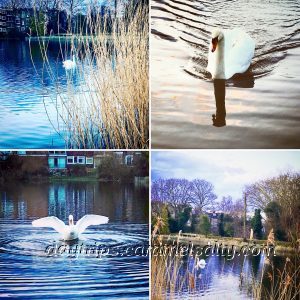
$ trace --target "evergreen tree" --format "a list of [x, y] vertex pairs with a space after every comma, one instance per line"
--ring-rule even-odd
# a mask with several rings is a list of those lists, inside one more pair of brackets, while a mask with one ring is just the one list
[[225, 235], [224, 226], [224, 215], [223, 212], [220, 216], [218, 227], [218, 231], [220, 236], [224, 236]]
[[186, 223], [187, 223], [190, 217], [191, 212], [192, 208], [189, 206], [185, 206], [183, 210], [183, 211], [180, 212], [178, 216], [178, 226], [177, 226], [179, 230], [181, 230], [185, 231], [186, 227]]
[[163, 223], [163, 225], [161, 229], [160, 230], [160, 234], [169, 234], [170, 232], [169, 227], [169, 223], [168, 212], [167, 205], [164, 205], [161, 211], [161, 216]]
[[211, 225], [209, 219], [207, 215], [201, 215], [200, 218], [199, 227], [199, 231], [200, 233], [205, 235], [206, 236], [210, 233], [211, 227]]
[[169, 229], [170, 233], [178, 233], [179, 229], [178, 228], [178, 222], [172, 217], [170, 213], [168, 213], [168, 219]]
[[253, 229], [254, 235], [256, 239], [261, 239], [262, 237], [262, 231], [263, 227], [262, 223], [261, 210], [259, 209], [255, 209], [255, 214], [251, 221], [251, 224]]

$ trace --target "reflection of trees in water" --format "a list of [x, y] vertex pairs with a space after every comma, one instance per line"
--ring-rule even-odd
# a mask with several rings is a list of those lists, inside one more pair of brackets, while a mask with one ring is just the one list
[[[186, 275], [188, 271], [195, 279], [195, 287], [197, 295], [202, 295], [209, 294], [211, 289], [217, 289], [225, 284], [229, 291], [235, 290], [238, 285], [243, 294], [247, 292], [247, 285], [240, 286], [241, 275], [243, 272], [243, 277], [244, 283], [249, 281], [250, 284], [254, 280], [259, 280], [262, 273], [264, 262], [264, 257], [261, 255], [257, 256], [236, 256], [231, 260], [224, 257], [218, 256], [200, 257], [204, 258], [207, 264], [204, 269], [199, 269], [195, 268], [195, 258], [193, 257], [186, 256], [182, 258], [183, 263], [180, 268], [178, 277], [177, 288], [188, 291], [189, 287], [189, 276]], [[278, 258], [273, 261], [276, 267], [282, 269], [282, 259]], [[263, 281], [264, 286], [269, 286], [268, 282]], [[172, 257], [170, 263], [176, 263]], [[186, 278], [184, 282], [182, 282], [182, 278]]]
[[82, 185], [57, 184], [53, 184], [49, 186], [48, 207], [48, 215], [54, 215], [64, 220], [67, 219], [69, 214], [72, 214], [76, 221], [83, 216], [83, 215], [93, 213], [94, 193], [93, 186], [87, 185]]
[[137, 188], [133, 184], [105, 183], [93, 182], [95, 183], [81, 182], [58, 182], [49, 184], [47, 183], [34, 184], [28, 183], [11, 183], [0, 189], [0, 218], [11, 219], [30, 219], [52, 215], [56, 216], [63, 220], [67, 220], [69, 213], [77, 220], [86, 214], [98, 214], [108, 216], [112, 222], [116, 221], [141, 222], [148, 222], [148, 189], [144, 188]]

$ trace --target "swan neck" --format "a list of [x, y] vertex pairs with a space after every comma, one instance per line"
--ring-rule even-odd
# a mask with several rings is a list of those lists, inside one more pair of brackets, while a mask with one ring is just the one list
[[225, 79], [225, 64], [224, 57], [225, 59], [224, 46], [224, 38], [220, 41], [219, 42], [216, 51], [216, 61], [215, 68], [216, 66], [215, 74], [215, 78], [218, 79]]

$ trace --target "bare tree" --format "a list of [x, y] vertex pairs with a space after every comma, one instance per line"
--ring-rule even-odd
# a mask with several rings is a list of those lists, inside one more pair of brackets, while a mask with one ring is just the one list
[[213, 201], [217, 199], [217, 197], [214, 192], [214, 186], [209, 182], [205, 180], [201, 179], [196, 179], [191, 182], [192, 191], [191, 192], [192, 198], [192, 202], [195, 206], [197, 208], [202, 212], [204, 208], [213, 204]]
[[227, 213], [231, 213], [233, 210], [234, 204], [231, 196], [223, 196], [221, 201], [217, 207], [217, 208], [223, 212]]
[[157, 180], [152, 182], [151, 187], [151, 198], [152, 202], [163, 202], [163, 203], [167, 202], [165, 198], [165, 190], [164, 186], [165, 184], [165, 180], [161, 179], [159, 179]]
[[244, 211], [244, 201], [242, 199], [238, 199], [238, 201], [237, 199], [233, 205], [231, 213], [233, 216], [240, 217], [243, 215]]
[[12, 9], [28, 8], [32, 7], [32, 1], [30, 0], [2, 0], [1, 2], [1, 6], [4, 7]]
[[286, 172], [278, 176], [264, 180], [262, 180], [246, 187], [245, 192], [247, 196], [247, 205], [264, 210], [275, 202], [281, 209], [280, 220], [277, 221], [281, 224], [282, 228], [290, 238], [297, 236], [300, 236], [299, 230], [300, 226], [299, 213], [300, 215], [300, 173]]
[[62, 9], [62, 0], [32, 0], [35, 2], [35, 6], [41, 10], [46, 11], [57, 9]]
[[172, 207], [173, 211], [176, 215], [182, 207], [189, 205], [191, 202], [191, 184], [188, 180], [184, 179], [171, 178], [169, 179], [158, 179], [152, 183], [152, 187], [151, 198], [153, 202], [158, 202], [165, 203]]
[[287, 172], [278, 176], [257, 182], [253, 184], [246, 186], [245, 191], [248, 197], [248, 202], [251, 206], [260, 208], [263, 210], [270, 202], [274, 201], [278, 203], [286, 208], [291, 208], [295, 203], [299, 203], [300, 199], [300, 174], [298, 173]]
[[83, 1], [81, 0], [63, 0], [63, 5], [64, 9], [66, 9], [68, 16], [68, 32], [70, 33], [72, 30], [72, 23], [75, 16], [82, 10], [83, 6]]

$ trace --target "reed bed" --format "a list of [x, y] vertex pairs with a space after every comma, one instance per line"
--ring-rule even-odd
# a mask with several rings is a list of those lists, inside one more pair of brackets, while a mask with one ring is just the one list
[[[152, 245], [153, 249], [161, 249], [152, 253], [151, 262], [151, 299], [155, 300], [168, 299], [197, 299], [202, 296], [205, 296], [205, 291], [209, 285], [205, 275], [198, 274], [196, 262], [191, 266], [183, 267], [183, 257], [180, 253], [181, 234], [179, 233], [175, 242], [168, 245], [163, 242], [163, 236], [159, 234], [160, 229], [163, 225], [159, 216], [152, 232]], [[300, 259], [299, 255], [295, 254], [299, 246], [295, 244], [295, 251], [293, 255], [285, 258], [284, 265], [279, 268], [274, 267], [273, 261], [272, 257], [263, 256], [263, 264], [258, 274], [247, 273], [245, 266], [246, 255], [244, 258], [239, 281], [239, 289], [250, 299], [259, 300], [263, 299], [274, 300], [292, 300], [300, 298]]]
[[166, 299], [177, 299], [184, 294], [185, 298], [187, 294], [190, 296], [197, 296], [197, 285], [201, 279], [201, 284], [205, 286], [206, 282], [205, 277], [200, 279], [198, 273], [198, 269], [195, 257], [190, 254], [188, 249], [183, 247], [180, 244], [180, 239], [181, 231], [177, 236], [177, 242], [170, 245], [163, 244], [163, 240], [159, 233], [160, 228], [163, 224], [160, 217], [158, 217], [152, 233], [152, 245], [154, 250], [151, 257], [151, 299], [157, 300]]
[[286, 258], [284, 265], [282, 269], [275, 268], [273, 262], [267, 258], [265, 258], [264, 265], [261, 274], [261, 280], [257, 282], [253, 278], [250, 286], [250, 291], [253, 299], [256, 300], [266, 299], [271, 300], [292, 300], [300, 298], [300, 268], [299, 263], [300, 261], [298, 256], [296, 256], [291, 258], [287, 257]]
[[183, 268], [183, 261], [186, 257], [184, 258], [179, 255], [175, 256], [170, 254], [172, 249], [165, 247], [163, 255], [152, 256], [151, 263], [151, 299], [159, 300], [160, 299], [175, 299], [179, 297], [182, 293], [192, 295], [196, 295], [196, 282], [197, 278], [196, 273], [196, 262], [194, 259], [191, 266], [187, 266]]
[[149, 71], [148, 14], [148, 6], [137, 2], [129, 2], [126, 12], [122, 17], [102, 17], [100, 11], [89, 8], [84, 21], [77, 23], [82, 25], [73, 32], [69, 32], [66, 38], [59, 38], [60, 56], [56, 65], [57, 68], [62, 68], [62, 61], [74, 57], [76, 62], [76, 68], [66, 71], [65, 76], [58, 76], [58, 71], [50, 63], [48, 50], [51, 38], [45, 39], [41, 35], [38, 39], [43, 60], [43, 70], [38, 72], [42, 80], [46, 77], [51, 79], [55, 90], [47, 90], [56, 113], [54, 120], [45, 106], [46, 111], [55, 130], [65, 139], [67, 148], [105, 148], [126, 149], [148, 148], [149, 128]]

